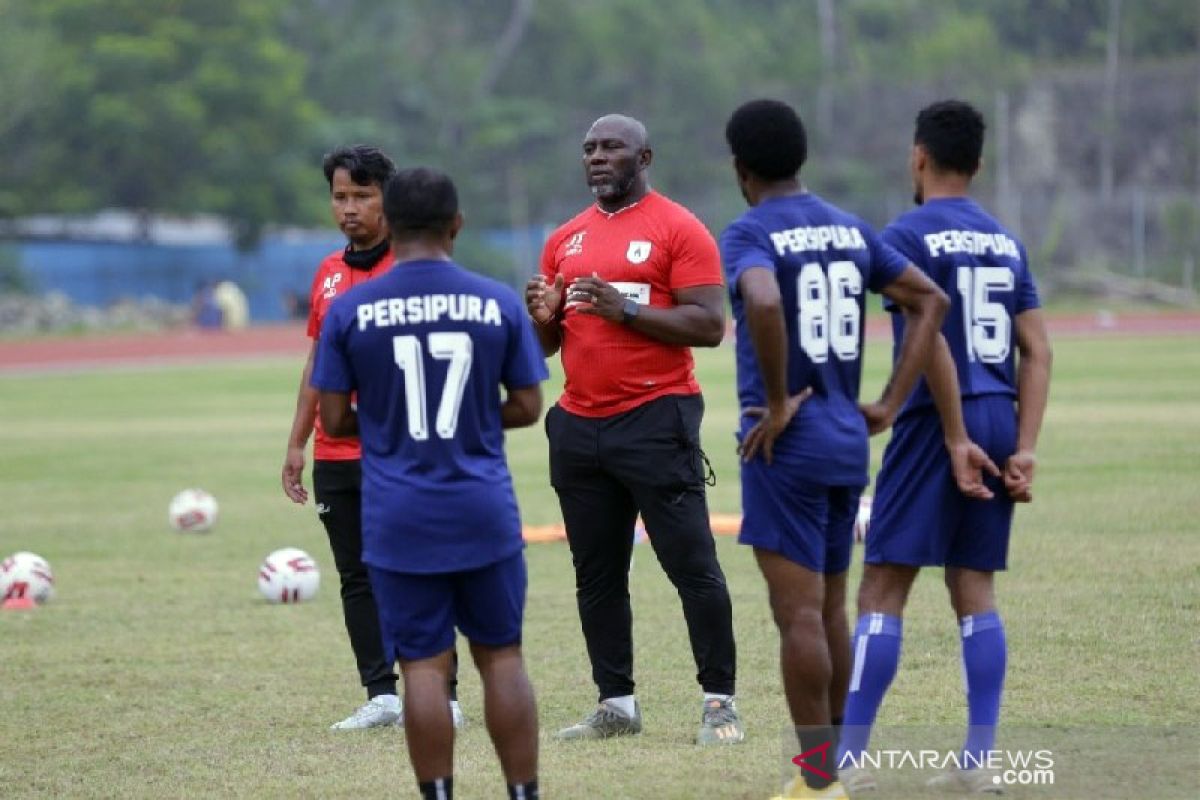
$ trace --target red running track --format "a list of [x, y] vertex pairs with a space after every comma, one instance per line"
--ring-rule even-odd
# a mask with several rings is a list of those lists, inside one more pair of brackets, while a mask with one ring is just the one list
[[[105, 334], [73, 337], [46, 337], [0, 341], [0, 373], [70, 372], [115, 367], [134, 367], [195, 364], [218, 361], [258, 359], [285, 356], [304, 357], [310, 344], [302, 324], [258, 326], [233, 332], [188, 329], [146, 333]], [[1200, 312], [1173, 311], [1160, 313], [1112, 314], [1105, 313], [1050, 316], [1048, 320], [1051, 336], [1172, 335], [1200, 336]], [[887, 320], [872, 317], [866, 334], [872, 338], [889, 336]]]

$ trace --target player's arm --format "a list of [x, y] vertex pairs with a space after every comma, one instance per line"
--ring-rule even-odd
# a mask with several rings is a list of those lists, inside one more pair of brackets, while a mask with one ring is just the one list
[[553, 355], [561, 348], [562, 336], [560, 320], [560, 312], [562, 304], [564, 279], [560, 272], [552, 284], [548, 284], [544, 276], [539, 274], [527, 282], [525, 294], [526, 307], [530, 317], [535, 324], [534, 328], [544, 355], [548, 357]]
[[1015, 316], [1015, 335], [1019, 357], [1017, 379], [1018, 438], [1016, 452], [1005, 462], [1004, 479], [1006, 488], [1013, 499], [1022, 502], [1032, 501], [1032, 485], [1036, 463], [1035, 452], [1047, 405], [1053, 356], [1045, 325], [1044, 316], [1040, 308], [1032, 308]]
[[317, 412], [318, 393], [310, 384], [316, 349], [316, 340], [313, 339], [302, 373], [293, 421], [288, 441], [282, 472], [282, 484], [285, 494], [296, 503], [302, 504], [306, 502], [308, 494], [303, 484], [303, 473], [305, 466], [305, 453], [308, 440], [313, 430]]
[[983, 450], [969, 438], [962, 415], [961, 398], [956, 366], [950, 349], [943, 335], [939, 332], [936, 337], [934, 353], [925, 372], [925, 377], [942, 425], [945, 443], [950, 459], [953, 473], [959, 489], [963, 494], [976, 499], [989, 499], [994, 495], [984, 483], [982, 473], [986, 471], [993, 476], [1000, 476], [1000, 471]]
[[905, 315], [904, 333], [891, 375], [879, 400], [861, 407], [871, 435], [889, 428], [926, 366], [935, 348], [935, 341], [950, 302], [946, 294], [919, 269], [909, 263], [896, 279], [881, 290]]
[[773, 444], [786, 428], [801, 404], [813, 391], [807, 386], [800, 394], [789, 397], [787, 383], [788, 346], [786, 325], [778, 283], [772, 270], [760, 267], [752, 267], [742, 271], [737, 280], [737, 287], [742, 300], [759, 371], [763, 379], [767, 402], [767, 408], [747, 408], [742, 412], [748, 416], [758, 417], [759, 421], [747, 433], [740, 446], [740, 452], [744, 461], [749, 461], [761, 450], [767, 463], [772, 461]]
[[704, 285], [673, 290], [674, 305], [666, 309], [638, 304], [636, 314], [632, 319], [627, 319], [625, 298], [616, 288], [595, 275], [576, 279], [568, 289], [568, 299], [581, 303], [574, 308], [577, 313], [599, 316], [616, 324], [623, 324], [647, 336], [667, 344], [692, 347], [715, 347], [722, 341], [725, 329], [724, 290], [721, 285]]
[[532, 386], [508, 389], [506, 398], [501, 407], [501, 417], [502, 425], [504, 429], [527, 427], [536, 423], [540, 416], [542, 407], [542, 393], [540, 383]]
[[318, 395], [320, 417], [325, 433], [332, 437], [341, 438], [354, 437], [358, 435], [358, 423], [357, 414], [352, 406], [350, 393], [346, 393], [321, 390]]

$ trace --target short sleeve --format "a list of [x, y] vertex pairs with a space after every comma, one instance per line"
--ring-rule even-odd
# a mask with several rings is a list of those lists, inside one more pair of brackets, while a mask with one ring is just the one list
[[1015, 314], [1041, 307], [1040, 298], [1024, 246], [1022, 244], [1019, 248], [1022, 269], [1018, 278], [1015, 308]]
[[349, 393], [356, 388], [355, 376], [348, 357], [345, 340], [347, 327], [344, 323], [340, 311], [345, 305], [339, 300], [331, 304], [320, 331], [316, 356], [310, 383], [316, 390], [340, 393]]
[[562, 237], [559, 231], [555, 231], [545, 243], [543, 247], [540, 262], [540, 274], [546, 278], [548, 282], [552, 282], [558, 271], [555, 256], [558, 246], [562, 242]]
[[320, 289], [323, 285], [324, 268], [323, 263], [317, 269], [310, 287], [309, 298], [309, 309], [306, 332], [310, 339], [318, 338], [321, 326], [321, 318], [320, 314], [322, 307], [319, 296]]
[[872, 292], [880, 293], [887, 286], [896, 280], [913, 260], [878, 235], [868, 226], [864, 224], [860, 227], [870, 253], [871, 265], [868, 287]]
[[509, 322], [510, 326], [508, 341], [501, 377], [502, 384], [508, 388], [524, 388], [533, 386], [549, 378], [542, 348], [533, 329], [533, 323], [521, 307], [515, 293], [510, 300]]
[[763, 268], [775, 273], [775, 261], [773, 252], [768, 238], [747, 221], [743, 219], [734, 222], [722, 233], [720, 243], [720, 253], [723, 262], [730, 294], [735, 297], [739, 294], [738, 283], [741, 275], [745, 270], [756, 267]]
[[673, 237], [668, 284], [671, 290], [701, 286], [722, 284], [721, 261], [716, 242], [706, 227], [692, 215], [685, 212], [677, 219]]

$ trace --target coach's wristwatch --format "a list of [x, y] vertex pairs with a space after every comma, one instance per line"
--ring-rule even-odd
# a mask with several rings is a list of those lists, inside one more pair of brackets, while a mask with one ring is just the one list
[[626, 299], [622, 311], [622, 323], [626, 325], [630, 324], [638, 317], [640, 306], [634, 299]]

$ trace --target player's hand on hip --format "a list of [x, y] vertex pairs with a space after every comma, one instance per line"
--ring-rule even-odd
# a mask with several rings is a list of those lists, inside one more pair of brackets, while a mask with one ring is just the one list
[[294, 503], [305, 504], [309, 496], [303, 484], [303, 474], [305, 466], [305, 448], [289, 446], [285, 458], [282, 471], [282, 485], [285, 493]]
[[598, 316], [612, 322], [621, 323], [624, 318], [625, 297], [616, 288], [593, 273], [592, 276], [586, 276], [575, 279], [569, 288], [567, 294], [567, 303], [579, 303], [575, 308], [578, 313]]
[[947, 444], [953, 474], [959, 490], [966, 496], [975, 499], [991, 499], [995, 494], [984, 484], [983, 473], [985, 472], [994, 477], [1001, 477], [1001, 472], [981, 447], [969, 439], [965, 438], [961, 441]]
[[788, 426], [802, 404], [813, 394], [812, 387], [807, 387], [799, 393], [789, 397], [782, 408], [774, 410], [768, 407], [748, 407], [742, 411], [744, 416], [757, 418], [758, 422], [748, 431], [738, 447], [738, 452], [744, 462], [749, 462], [761, 451], [766, 463], [770, 465], [773, 459], [773, 447], [775, 442]]
[[890, 428], [895, 418], [897, 411], [881, 400], [865, 404], [860, 404], [859, 409], [866, 422], [869, 435], [873, 436]]
[[528, 312], [533, 320], [539, 324], [546, 324], [553, 320], [562, 304], [563, 297], [564, 279], [561, 273], [556, 275], [553, 284], [547, 284], [544, 276], [538, 275], [527, 282], [525, 297]]
[[1005, 487], [1010, 497], [1017, 502], [1032, 502], [1032, 486], [1036, 464], [1036, 457], [1032, 451], [1026, 450], [1019, 450], [1007, 459], [1004, 466], [1003, 477]]

